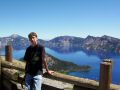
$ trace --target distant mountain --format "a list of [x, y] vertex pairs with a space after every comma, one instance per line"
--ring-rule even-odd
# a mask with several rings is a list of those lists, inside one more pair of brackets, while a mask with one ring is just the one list
[[69, 52], [73, 52], [79, 50], [78, 48], [80, 48], [80, 46], [81, 46], [84, 39], [79, 37], [67, 36], [59, 36], [61, 37], [57, 37], [53, 39], [46, 42], [45, 46], [50, 48], [56, 51], [64, 53], [65, 51], [65, 53]]
[[104, 35], [105, 36], [99, 37], [87, 36], [89, 37], [85, 38], [82, 44], [82, 48], [88, 51], [93, 51], [99, 53], [99, 52], [106, 53], [120, 53], [120, 39], [119, 39], [112, 37]]
[[88, 36], [85, 38], [75, 37], [67, 36], [63, 36], [57, 37], [49, 41], [48, 42], [46, 46], [55, 50], [59, 50], [57, 51], [62, 52], [63, 50], [63, 52], [68, 50], [73, 51], [73, 47], [75, 51], [79, 50], [83, 50], [89, 53], [90, 52], [96, 53], [99, 54], [109, 54], [111, 53], [116, 54], [120, 54], [120, 39], [104, 35], [105, 36], [99, 37]]
[[[0, 43], [1, 43], [0, 47], [4, 48], [6, 44], [7, 45], [9, 43], [11, 43], [13, 47], [13, 49], [20, 50], [18, 49], [23, 49], [27, 48], [30, 44], [29, 40], [27, 40], [29, 39], [16, 34], [13, 34], [13, 35], [6, 37], [0, 37]], [[39, 43], [40, 41], [43, 45], [45, 42], [45, 41], [40, 39], [39, 38]]]
[[12, 35], [8, 37], [2, 37], [0, 38], [1, 46], [2, 47], [3, 47], [9, 43], [11, 43], [12, 44], [14, 49], [22, 49], [26, 48], [29, 44], [29, 43], [28, 39], [19, 35], [15, 34]]
[[79, 47], [82, 43], [84, 39], [79, 37], [67, 36], [59, 36], [61, 37], [57, 37], [49, 41], [48, 42], [46, 45], [46, 46], [51, 47], [57, 47], [55, 46], [60, 47], [73, 47], [71, 46]]
[[[104, 35], [105, 36], [99, 37], [88, 36], [85, 38], [83, 38], [71, 36], [63, 36], [57, 37], [48, 41], [43, 40], [39, 39], [39, 42], [43, 45], [49, 48], [51, 48], [57, 51], [58, 50], [60, 52], [67, 52], [76, 50], [76, 51], [81, 49], [82, 50], [89, 52], [104, 54], [105, 53], [109, 53], [120, 54], [120, 39]], [[19, 35], [15, 34], [12, 35], [8, 37], [1, 37], [0, 40], [0, 46], [3, 47], [10, 41], [12, 44], [14, 49], [25, 49], [30, 44], [28, 39]], [[74, 47], [74, 50], [73, 49]]]

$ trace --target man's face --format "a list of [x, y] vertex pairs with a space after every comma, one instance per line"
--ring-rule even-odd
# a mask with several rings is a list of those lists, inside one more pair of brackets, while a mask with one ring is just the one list
[[35, 36], [31, 36], [33, 37], [29, 38], [29, 40], [33, 46], [37, 45], [37, 40], [39, 39]]

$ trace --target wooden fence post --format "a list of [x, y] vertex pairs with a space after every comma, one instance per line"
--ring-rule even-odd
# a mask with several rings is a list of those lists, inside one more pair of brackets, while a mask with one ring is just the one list
[[12, 62], [12, 45], [6, 45], [5, 48], [5, 60], [11, 62]]
[[112, 81], [112, 61], [107, 59], [105, 59], [102, 63], [101, 61], [100, 68], [100, 75], [99, 86], [99, 90], [110, 90], [110, 84]]

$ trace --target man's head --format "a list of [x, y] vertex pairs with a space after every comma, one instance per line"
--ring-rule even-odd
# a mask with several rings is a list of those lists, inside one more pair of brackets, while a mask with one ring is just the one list
[[29, 33], [28, 37], [30, 40], [33, 36], [37, 37], [37, 34], [35, 32], [30, 32], [32, 33]]
[[35, 32], [31, 32], [28, 36], [28, 37], [30, 41], [33, 46], [37, 45], [37, 39], [38, 41], [37, 34]]

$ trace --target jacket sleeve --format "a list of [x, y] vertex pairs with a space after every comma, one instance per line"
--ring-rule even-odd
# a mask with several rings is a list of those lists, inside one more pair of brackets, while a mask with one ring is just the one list
[[28, 47], [25, 52], [25, 54], [23, 60], [26, 61], [28, 60]]

